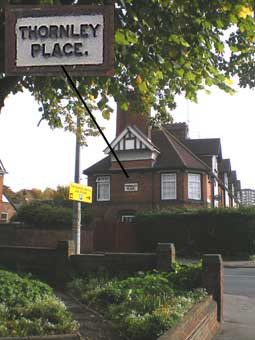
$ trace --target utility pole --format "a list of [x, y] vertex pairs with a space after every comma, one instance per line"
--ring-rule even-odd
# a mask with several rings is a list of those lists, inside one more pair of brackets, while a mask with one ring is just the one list
[[[73, 209], [72, 230], [72, 238], [74, 242], [74, 251], [76, 255], [80, 254], [80, 238], [81, 216], [81, 202], [77, 201], [73, 201]], [[76, 137], [75, 158], [75, 171], [74, 182], [79, 184], [80, 182], [80, 120], [78, 116], [77, 117], [77, 128]]]

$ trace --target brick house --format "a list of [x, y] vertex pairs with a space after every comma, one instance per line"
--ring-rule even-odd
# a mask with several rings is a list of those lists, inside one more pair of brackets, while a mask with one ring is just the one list
[[[170, 124], [162, 126], [158, 129], [152, 129], [148, 126], [146, 117], [142, 115], [136, 116], [129, 112], [124, 112], [118, 109], [117, 114], [116, 136], [111, 145], [128, 174], [128, 179], [120, 168], [118, 163], [108, 147], [104, 150], [106, 157], [84, 171], [88, 178], [88, 185], [93, 186], [93, 201], [92, 208], [95, 250], [118, 250], [127, 251], [136, 249], [134, 232], [132, 222], [136, 214], [143, 211], [155, 209], [167, 209], [173, 207], [206, 207], [225, 206], [221, 199], [221, 187], [225, 187], [219, 176], [219, 165], [222, 161], [221, 145], [219, 139], [189, 139], [188, 134], [188, 126], [184, 123]], [[228, 188], [227, 193], [232, 193]]]
[[2, 219], [5, 219], [4, 209], [3, 194], [3, 188], [4, 176], [6, 173], [6, 171], [3, 164], [1, 160], [0, 161], [0, 221], [1, 223]]

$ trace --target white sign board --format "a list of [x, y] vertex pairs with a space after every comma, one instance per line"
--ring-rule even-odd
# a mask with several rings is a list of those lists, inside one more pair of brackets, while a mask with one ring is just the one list
[[114, 4], [109, 5], [53, 6], [7, 6], [5, 12], [5, 73], [8, 75], [26, 74], [47, 76], [45, 75], [51, 75], [62, 74], [62, 70], [61, 66], [65, 66], [66, 70], [73, 75], [84, 76], [110, 76], [114, 75]]
[[66, 16], [44, 17], [34, 17], [18, 18], [16, 25], [17, 49], [16, 64], [18, 67], [27, 66], [70, 65], [99, 64], [103, 64], [103, 34], [104, 26], [103, 15], [86, 15], [82, 16]]

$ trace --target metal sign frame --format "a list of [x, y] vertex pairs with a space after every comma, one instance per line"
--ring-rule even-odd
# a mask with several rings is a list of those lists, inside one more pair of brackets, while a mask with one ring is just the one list
[[33, 6], [29, 5], [23, 6], [8, 6], [5, 10], [5, 20], [6, 24], [5, 29], [5, 71], [7, 75], [25, 75], [25, 74], [42, 76], [51, 75], [60, 75], [62, 72], [61, 68], [57, 65], [31, 66], [16, 66], [16, 50], [17, 48], [15, 27], [18, 18], [35, 17], [73, 16], [90, 15], [95, 15], [99, 14], [103, 15], [104, 23], [103, 46], [103, 64], [69, 65], [65, 65], [66, 70], [72, 75], [87, 76], [113, 76], [114, 72], [114, 5], [110, 4], [111, 5], [96, 5], [50, 6]]

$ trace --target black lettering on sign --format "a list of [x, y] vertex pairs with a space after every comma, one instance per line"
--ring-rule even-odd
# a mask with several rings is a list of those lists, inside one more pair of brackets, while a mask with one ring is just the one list
[[46, 48], [45, 44], [42, 44], [42, 56], [47, 58], [51, 56], [51, 54], [46, 52]]
[[40, 53], [41, 49], [41, 45], [39, 44], [32, 44], [31, 47], [31, 56], [34, 58]]
[[58, 44], [60, 43], [56, 43], [53, 48], [52, 55], [54, 57], [61, 57], [63, 56], [60, 45]]
[[75, 31], [75, 28], [73, 24], [71, 26], [71, 37], [79, 37], [80, 36], [78, 32], [77, 34]]
[[82, 51], [79, 50], [82, 48], [82, 43], [80, 43], [76, 42], [75, 44], [74, 42], [74, 55], [77, 56], [81, 56], [83, 55]]
[[88, 25], [90, 26], [93, 32], [93, 37], [97, 37], [97, 32], [98, 28], [102, 25], [98, 24], [95, 26], [93, 26], [93, 24]]
[[89, 29], [89, 25], [87, 24], [81, 24], [80, 27], [80, 36], [86, 38], [90, 37], [89, 36], [88, 32], [87, 31], [88, 27]]
[[28, 28], [29, 34], [29, 39], [36, 39], [38, 38], [37, 33], [37, 25], [36, 27], [35, 25], [33, 29], [30, 25]]
[[23, 40], [27, 39], [25, 37], [25, 32], [29, 31], [28, 30], [28, 27], [26, 26], [20, 26], [19, 29], [21, 32], [21, 36]]
[[59, 28], [59, 37], [62, 38], [68, 38], [69, 36], [69, 25], [63, 26], [65, 25], [60, 25]]
[[56, 25], [50, 25], [49, 28], [49, 38], [55, 39], [58, 38], [58, 26]]
[[63, 47], [63, 53], [65, 56], [69, 56], [73, 55], [74, 51], [73, 50], [73, 45], [70, 43], [66, 43]]
[[49, 36], [49, 28], [46, 26], [43, 25], [39, 27], [38, 30], [38, 34], [39, 38], [48, 38]]

